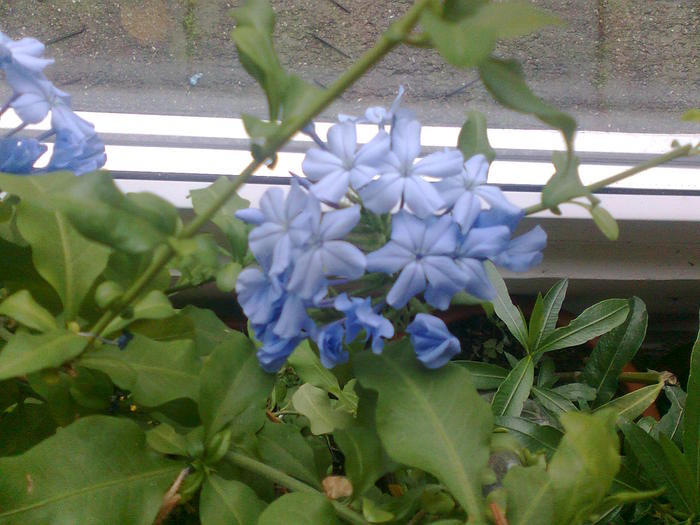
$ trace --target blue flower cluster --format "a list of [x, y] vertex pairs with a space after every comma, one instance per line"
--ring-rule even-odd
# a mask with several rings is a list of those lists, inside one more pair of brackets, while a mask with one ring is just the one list
[[[249, 234], [249, 246], [259, 266], [246, 268], [239, 276], [236, 287], [239, 301], [261, 343], [258, 358], [265, 371], [277, 371], [300, 342], [308, 337], [317, 344], [323, 365], [329, 368], [348, 361], [347, 346], [363, 333], [375, 353], [381, 352], [385, 340], [394, 336], [394, 325], [382, 315], [405, 307], [411, 299], [422, 293], [425, 302], [437, 309], [446, 310], [456, 292], [465, 291], [486, 301], [496, 295], [483, 266], [486, 260], [513, 271], [524, 271], [541, 262], [547, 234], [539, 227], [515, 238], [512, 233], [523, 217], [523, 211], [509, 202], [499, 188], [485, 184], [489, 165], [483, 154], [465, 160], [459, 150], [443, 150], [420, 158], [420, 125], [412, 113], [399, 107], [399, 96], [390, 109], [369, 108], [361, 120], [341, 115], [340, 122], [329, 129], [326, 143], [314, 134], [312, 126], [306, 130], [319, 146], [308, 150], [301, 168], [307, 178], [294, 178], [287, 196], [278, 187], [266, 191], [258, 209], [241, 210], [236, 216], [255, 226]], [[418, 358], [428, 368], [441, 367], [459, 351], [459, 343], [440, 319], [428, 314], [418, 314], [407, 329]], [[344, 240], [360, 221], [363, 212], [391, 217], [391, 235], [386, 245], [372, 251]], [[353, 283], [368, 273], [388, 274], [393, 281], [385, 297], [348, 297]], [[367, 144], [357, 145], [356, 122], [371, 122], [378, 125], [377, 135]], [[329, 318], [336, 319], [319, 326], [315, 318]]]
[[[54, 60], [44, 58], [44, 45], [36, 39], [26, 37], [15, 42], [0, 31], [0, 68], [4, 72], [5, 80], [12, 90], [10, 98], [0, 108], [0, 117], [11, 107], [23, 123], [0, 140], [0, 172], [26, 174], [65, 170], [72, 171], [79, 175], [95, 170], [103, 166], [106, 160], [104, 144], [97, 135], [92, 124], [77, 116], [71, 109], [70, 96], [57, 88], [45, 77], [42, 70]], [[37, 138], [21, 138], [16, 135], [29, 124], [35, 124], [43, 120], [51, 112], [51, 129]], [[34, 167], [37, 159], [47, 151], [47, 146], [41, 142], [55, 136], [53, 153], [47, 167], [40, 169]]]

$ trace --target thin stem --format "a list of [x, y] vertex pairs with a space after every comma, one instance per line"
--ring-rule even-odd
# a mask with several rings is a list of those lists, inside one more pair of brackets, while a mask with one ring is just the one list
[[[689, 144], [670, 151], [610, 177], [584, 187], [591, 193], [629, 177], [660, 165], [680, 157], [688, 156], [694, 148]], [[525, 215], [529, 215], [543, 211], [549, 208], [541, 203], [529, 207], [524, 210]]]
[[[226, 454], [226, 458], [233, 464], [237, 466], [266, 478], [293, 491], [311, 493], [323, 496], [321, 492], [310, 486], [264, 463], [258, 461], [245, 455], [231, 451]], [[334, 500], [328, 500], [333, 506], [338, 515], [348, 522], [353, 524], [362, 525], [368, 525], [362, 516], [346, 506]]]
[[[390, 26], [374, 47], [369, 50], [348, 69], [301, 114], [282, 122], [279, 132], [268, 140], [260, 153], [241, 173], [232, 184], [222, 191], [202, 214], [195, 217], [178, 235], [178, 239], [188, 239], [195, 235], [226, 203], [266, 160], [272, 156], [312, 119], [327, 107], [341, 94], [396, 46], [401, 43], [405, 35], [409, 34], [418, 21], [421, 12], [429, 5], [432, 0], [418, 0], [406, 13], [402, 18]], [[158, 249], [146, 271], [139, 277], [125, 293], [117, 305], [104, 312], [89, 332], [99, 335], [120, 312], [139, 296], [150, 282], [167, 264], [175, 253], [169, 245], [164, 245]], [[94, 339], [88, 343], [85, 351], [92, 347]]]
[[23, 123], [6, 133], [4, 137], [9, 138], [23, 129], [28, 125], [27, 123], [23, 122]]

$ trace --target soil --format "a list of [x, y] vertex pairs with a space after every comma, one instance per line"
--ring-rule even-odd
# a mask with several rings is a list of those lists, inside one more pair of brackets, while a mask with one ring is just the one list
[[[229, 35], [233, 24], [230, 11], [242, 2], [215, 0], [1, 0], [0, 5], [0, 28], [15, 39], [29, 34], [49, 43], [48, 54], [57, 60], [48, 74], [72, 95], [77, 109], [128, 112], [237, 116], [244, 112], [265, 116], [264, 97], [239, 64]], [[697, 131], [697, 125], [680, 122], [680, 115], [688, 108], [700, 106], [700, 3], [696, 0], [539, 0], [531, 2], [556, 14], [566, 23], [499, 46], [498, 54], [520, 58], [534, 92], [576, 115], [583, 129], [635, 131]], [[412, 3], [405, 0], [272, 0], [277, 15], [276, 44], [282, 64], [311, 82], [325, 86], [374, 43], [380, 33]], [[477, 108], [487, 113], [491, 127], [542, 127], [536, 120], [499, 108], [476, 81], [476, 73], [446, 66], [434, 51], [402, 47], [383, 60], [371, 73], [357, 83], [326, 113], [329, 118], [339, 111], [358, 114], [368, 105], [389, 104], [401, 84], [407, 89], [406, 101], [424, 120], [433, 124], [460, 125], [467, 110]]]

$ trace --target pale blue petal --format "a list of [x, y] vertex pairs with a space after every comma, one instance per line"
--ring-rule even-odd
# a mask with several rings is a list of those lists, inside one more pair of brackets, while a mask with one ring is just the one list
[[408, 169], [413, 165], [414, 159], [420, 154], [420, 123], [416, 120], [407, 120], [403, 119], [397, 121], [392, 128], [391, 133], [391, 147], [393, 152], [397, 157], [401, 165], [404, 169]]
[[355, 157], [354, 165], [357, 166], [364, 165], [368, 166], [379, 167], [385, 161], [390, 149], [391, 140], [388, 134], [381, 129], [374, 138], [369, 142], [362, 146]]
[[492, 286], [481, 261], [474, 259], [469, 259], [465, 258], [457, 261], [457, 264], [463, 272], [464, 277], [466, 281], [465, 287], [465, 291], [478, 298], [485, 300], [492, 300], [495, 296], [495, 291]]
[[510, 215], [517, 215], [521, 212], [520, 208], [516, 206], [508, 200], [503, 192], [497, 186], [483, 185], [478, 187], [473, 191], [486, 201], [493, 208], [497, 208]]
[[443, 178], [455, 176], [461, 173], [464, 160], [460, 150], [444, 150], [446, 151], [437, 152], [430, 154], [419, 161], [411, 168], [411, 175], [417, 175]]
[[332, 153], [318, 148], [313, 148], [308, 151], [302, 163], [302, 170], [308, 179], [314, 182], [320, 180], [330, 174], [345, 169], [343, 166], [343, 161]]
[[302, 299], [296, 295], [291, 294], [286, 297], [277, 322], [273, 330], [274, 334], [282, 338], [291, 338], [299, 336], [308, 318]]
[[294, 292], [304, 299], [311, 299], [321, 288], [324, 283], [324, 277], [322, 263], [322, 250], [315, 249], [301, 254], [295, 262], [294, 267], [289, 282], [287, 286], [289, 290]]
[[284, 223], [285, 198], [283, 191], [279, 188], [269, 188], [263, 195], [260, 201], [260, 209], [267, 219], [267, 221], [279, 223]]
[[443, 199], [447, 207], [453, 206], [461, 196], [465, 194], [464, 178], [460, 175], [447, 177], [436, 182], [435, 186]]
[[389, 242], [388, 244], [366, 256], [367, 270], [373, 272], [380, 272], [390, 274], [394, 273], [416, 259], [414, 253], [404, 247], [399, 245], [394, 242]]
[[539, 226], [536, 227], [524, 234], [511, 240], [506, 250], [493, 259], [495, 263], [513, 271], [526, 271], [540, 263], [543, 257], [542, 252], [546, 245], [547, 236], [543, 229]]
[[389, 173], [381, 176], [380, 178], [369, 183], [363, 188], [359, 192], [365, 207], [371, 211], [378, 214], [389, 213], [396, 205], [399, 201], [403, 192], [405, 179], [397, 173]]
[[457, 229], [453, 222], [449, 216], [442, 216], [438, 218], [428, 218], [429, 225], [425, 234], [423, 243], [420, 247], [422, 253], [436, 255], [452, 254], [457, 246]]
[[249, 246], [252, 252], [258, 259], [271, 257], [274, 251], [276, 244], [284, 234], [284, 227], [273, 222], [266, 222], [251, 231], [249, 235]]
[[365, 255], [357, 248], [348, 242], [342, 241], [329, 241], [324, 243], [322, 251], [323, 270], [326, 275], [355, 279], [359, 278], [364, 274], [366, 263]]
[[432, 184], [417, 176], [406, 177], [404, 189], [404, 196], [405, 202], [408, 206], [418, 217], [423, 218], [432, 214], [444, 206], [444, 202], [435, 188]]
[[472, 187], [485, 184], [487, 180], [487, 176], [489, 168], [489, 164], [487, 158], [482, 154], [478, 154], [469, 158], [464, 164], [465, 175], [467, 179]]
[[484, 259], [494, 257], [508, 246], [510, 235], [510, 230], [505, 226], [495, 226], [483, 228], [472, 228], [466, 236], [459, 247], [458, 254], [461, 257]]
[[354, 156], [356, 147], [356, 135], [355, 124], [349, 120], [335, 125], [331, 127], [328, 133], [328, 139], [327, 143], [329, 151], [344, 162], [351, 162]]
[[262, 223], [266, 220], [264, 215], [261, 210], [253, 208], [247, 208], [245, 209], [237, 210], [235, 213], [235, 217], [240, 220], [247, 223], [252, 224], [258, 225]]
[[336, 204], [340, 201], [347, 192], [350, 178], [348, 170], [339, 170], [330, 174], [314, 184], [311, 188], [311, 193], [321, 201]]
[[454, 222], [460, 226], [460, 230], [465, 233], [471, 229], [481, 212], [481, 203], [478, 197], [476, 197], [472, 192], [465, 192], [456, 201], [452, 210], [452, 215]]
[[413, 297], [424, 290], [426, 285], [425, 277], [422, 266], [414, 262], [407, 265], [401, 272], [398, 278], [387, 295], [387, 303], [395, 308], [402, 308]]
[[341, 239], [347, 235], [356, 226], [360, 219], [360, 212], [361, 208], [357, 205], [333, 211], [326, 212], [321, 221], [320, 235], [323, 240]]
[[412, 252], [416, 252], [420, 248], [424, 238], [426, 226], [425, 222], [417, 218], [416, 216], [405, 211], [401, 211], [392, 216], [391, 226], [392, 226], [391, 240]]

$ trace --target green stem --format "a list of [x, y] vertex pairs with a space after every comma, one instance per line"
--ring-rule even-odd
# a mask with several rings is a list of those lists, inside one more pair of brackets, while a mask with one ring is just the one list
[[[322, 493], [310, 486], [268, 465], [243, 454], [231, 451], [226, 454], [226, 458], [233, 464], [239, 467], [264, 477], [273, 482], [283, 486], [295, 492], [303, 492], [316, 494], [325, 497]], [[333, 506], [338, 515], [348, 522], [353, 524], [362, 525], [368, 525], [362, 516], [348, 507], [334, 500], [328, 500]]]
[[[610, 177], [584, 187], [591, 193], [639, 173], [658, 166], [677, 158], [687, 156], [693, 151], [693, 146], [689, 144], [670, 151]], [[525, 215], [529, 215], [549, 209], [541, 203], [524, 209]]]
[[[403, 17], [390, 26], [377, 43], [346, 71], [327, 89], [299, 115], [294, 116], [282, 122], [278, 133], [268, 139], [257, 158], [246, 167], [231, 185], [217, 195], [215, 200], [201, 214], [196, 216], [178, 235], [178, 239], [187, 239], [192, 237], [202, 228], [254, 173], [266, 160], [270, 158], [294, 136], [304, 126], [328, 106], [351, 85], [383, 58], [386, 54], [403, 41], [417, 23], [421, 13], [433, 0], [418, 0], [406, 13]], [[149, 283], [167, 264], [174, 254], [174, 250], [167, 244], [158, 249], [146, 271], [139, 277], [125, 293], [117, 305], [104, 312], [89, 332], [96, 334], [86, 347], [86, 351], [91, 347], [95, 339], [121, 311], [138, 298]]]

